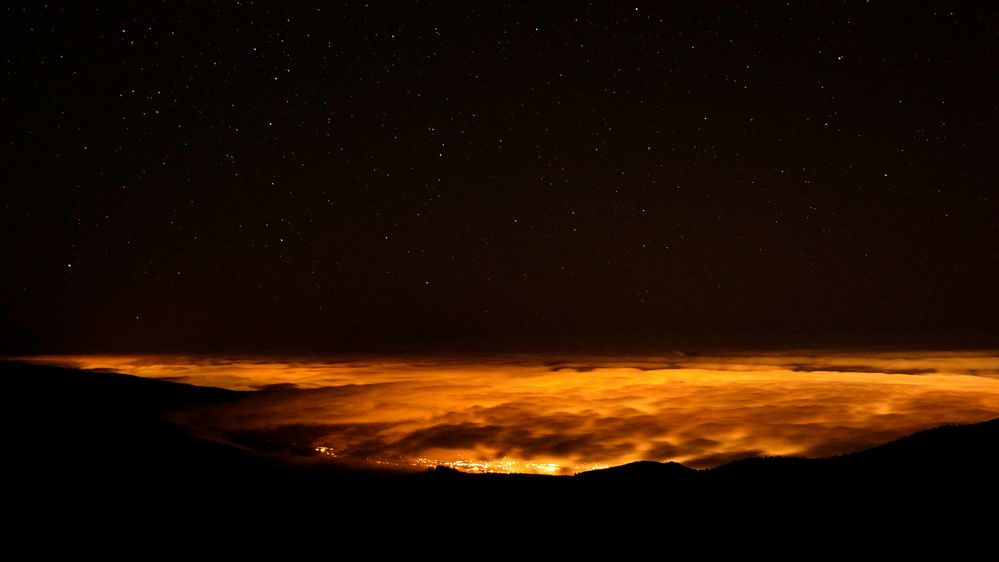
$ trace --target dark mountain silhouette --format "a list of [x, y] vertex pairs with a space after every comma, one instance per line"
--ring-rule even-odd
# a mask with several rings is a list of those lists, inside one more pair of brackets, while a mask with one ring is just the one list
[[581, 473], [575, 476], [576, 479], [592, 482], [603, 482], [612, 480], [629, 481], [644, 481], [651, 478], [656, 479], [668, 479], [680, 482], [688, 482], [697, 477], [697, 471], [675, 462], [662, 463], [653, 461], [639, 461], [624, 465]]

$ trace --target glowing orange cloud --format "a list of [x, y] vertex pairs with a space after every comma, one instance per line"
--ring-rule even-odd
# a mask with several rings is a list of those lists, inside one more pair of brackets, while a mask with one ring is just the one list
[[646, 459], [679, 462], [695, 467], [708, 467], [750, 455], [830, 456], [876, 445], [922, 429], [945, 423], [981, 421], [999, 416], [999, 353], [814, 353], [802, 352], [700, 356], [673, 355], [637, 358], [575, 357], [570, 361], [551, 361], [532, 356], [485, 358], [463, 356], [397, 359], [355, 357], [339, 361], [300, 359], [157, 356], [83, 356], [41, 357], [34, 360], [242, 390], [267, 389], [235, 402], [176, 413], [175, 419], [203, 435], [244, 444], [261, 435], [273, 435], [348, 462], [372, 462], [414, 467], [444, 463], [466, 470], [564, 473]]

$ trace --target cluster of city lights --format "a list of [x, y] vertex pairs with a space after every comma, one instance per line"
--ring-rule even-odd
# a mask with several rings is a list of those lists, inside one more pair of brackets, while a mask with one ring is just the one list
[[[370, 457], [362, 459], [365, 463], [403, 468], [432, 469], [439, 467], [444, 467], [462, 472], [482, 474], [531, 474], [556, 475], [575, 474], [581, 472], [606, 468], [609, 465], [595, 464], [588, 464], [569, 467], [556, 463], [524, 462], [511, 459], [483, 460], [473, 460], [467, 459], [447, 460], [424, 457], [403, 457], [392, 459], [380, 457]], [[347, 456], [344, 451], [325, 446], [319, 446], [314, 449], [319, 454], [335, 458], [343, 458]]]

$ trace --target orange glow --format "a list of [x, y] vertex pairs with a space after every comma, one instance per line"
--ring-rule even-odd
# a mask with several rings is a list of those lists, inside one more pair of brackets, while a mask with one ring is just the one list
[[240, 390], [271, 390], [249, 393], [243, 400], [175, 413], [174, 419], [204, 436], [239, 443], [246, 433], [281, 432], [335, 462], [361, 462], [415, 468], [443, 465], [474, 472], [528, 472], [562, 474], [639, 460], [676, 461], [698, 469], [753, 455], [831, 456], [879, 444], [939, 424], [983, 421], [999, 416], [999, 352], [863, 353], [800, 351], [733, 355], [633, 357], [574, 357], [560, 362], [530, 355], [483, 358], [472, 356], [402, 358], [348, 357], [338, 360], [161, 356], [61, 356], [28, 358], [33, 361], [104, 370]]

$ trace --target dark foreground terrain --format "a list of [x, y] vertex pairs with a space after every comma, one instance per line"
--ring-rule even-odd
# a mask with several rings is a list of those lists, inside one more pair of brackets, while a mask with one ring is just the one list
[[737, 461], [712, 470], [696, 471], [674, 463], [643, 462], [569, 477], [518, 475], [471, 475], [445, 470], [406, 474], [338, 468], [327, 463], [291, 461], [200, 438], [166, 420], [165, 413], [193, 406], [241, 399], [243, 393], [98, 372], [0, 362], [5, 390], [6, 508], [24, 521], [48, 526], [71, 520], [75, 526], [91, 517], [145, 524], [163, 520], [225, 524], [238, 520], [286, 522], [335, 518], [339, 526], [384, 527], [396, 524], [448, 528], [459, 526], [495, 526], [500, 520], [529, 532], [568, 525], [576, 528], [617, 526], [634, 529], [682, 525], [755, 527], [786, 534], [790, 528], [824, 528], [833, 534], [878, 533], [888, 525], [907, 529], [957, 527], [973, 538], [992, 535], [999, 489], [999, 419], [973, 425], [938, 427], [871, 449], [831, 459], [762, 458]]

